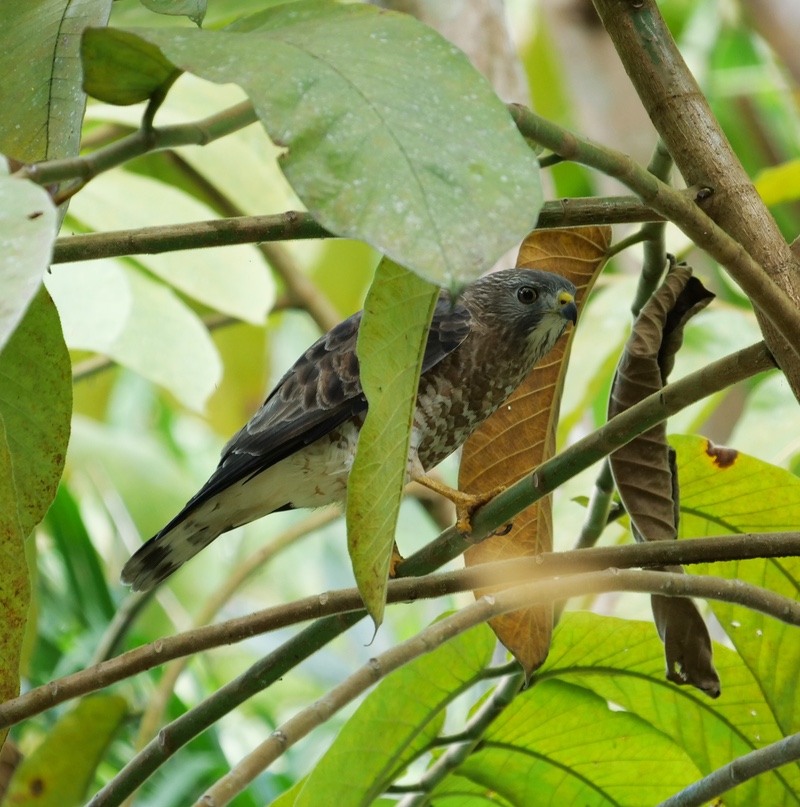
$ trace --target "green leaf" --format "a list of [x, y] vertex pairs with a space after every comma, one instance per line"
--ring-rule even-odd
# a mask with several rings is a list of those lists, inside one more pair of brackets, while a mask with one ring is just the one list
[[514, 807], [514, 805], [495, 791], [493, 787], [487, 787], [472, 781], [466, 777], [455, 774], [449, 774], [432, 792], [432, 803], [439, 807], [489, 807], [499, 805], [503, 807]]
[[[137, 262], [179, 290], [215, 309], [254, 324], [262, 324], [275, 299], [275, 287], [272, 274], [254, 245], [239, 245], [217, 250], [204, 249], [194, 250], [189, 254], [171, 253], [137, 256]], [[215, 218], [213, 211], [189, 195], [160, 181], [123, 171], [100, 175], [74, 198], [69, 215], [98, 232]]]
[[166, 15], [177, 16], [185, 16], [194, 22], [199, 28], [206, 14], [207, 0], [140, 0], [143, 5], [154, 12]]
[[[25, 553], [25, 537], [17, 509], [17, 493], [13, 477], [13, 459], [3, 419], [0, 417], [0, 615], [0, 701], [6, 701], [19, 695], [20, 659], [30, 601], [30, 583]], [[3, 728], [0, 732], [0, 747], [4, 743], [8, 730]]]
[[[714, 644], [714, 658], [722, 683], [722, 695], [714, 701], [692, 689], [677, 686], [665, 680], [661, 645], [653, 624], [571, 612], [564, 616], [555, 633], [550, 656], [534, 678], [539, 681], [554, 677], [583, 687], [645, 720], [681, 747], [704, 776], [744, 754], [780, 739], [783, 733], [762, 692], [761, 685], [736, 652], [718, 644]], [[725, 807], [777, 807], [781, 805], [797, 805], [800, 791], [800, 766], [792, 764], [744, 783], [725, 795]], [[643, 797], [639, 804], [657, 802]]]
[[86, 698], [61, 718], [47, 734], [43, 742], [23, 760], [13, 777], [5, 803], [11, 807], [71, 807], [82, 803], [95, 771], [127, 710], [126, 700], [118, 696], [100, 695]]
[[0, 118], [0, 151], [25, 161], [68, 157], [78, 154], [85, 97], [81, 85], [81, 65], [78, 56], [81, 32], [88, 26], [102, 26], [107, 22], [112, 0], [37, 0], [37, 2], [0, 2], [0, 29], [3, 33], [4, 46], [0, 52], [0, 73], [3, 77], [3, 114]]
[[20, 322], [41, 284], [41, 279], [49, 264], [56, 233], [56, 211], [46, 191], [30, 182], [9, 178], [5, 173], [0, 173], [0, 271], [3, 292], [0, 296], [0, 351], [6, 343]]
[[429, 654], [422, 656], [390, 675], [368, 696], [340, 732], [334, 743], [313, 770], [294, 804], [298, 807], [353, 807], [370, 805], [437, 736], [444, 724], [444, 709], [454, 698], [474, 684], [476, 678], [490, 662], [495, 645], [494, 637], [484, 624], [449, 641]]
[[0, 355], [0, 466], [0, 698], [5, 699], [18, 695], [20, 653], [28, 612], [30, 591], [24, 541], [45, 514], [53, 499], [62, 472], [69, 436], [72, 392], [69, 357], [61, 334], [55, 307], [44, 289], [40, 289], [22, 321]]
[[221, 362], [207, 330], [197, 316], [164, 285], [151, 279], [126, 262], [109, 259], [85, 263], [57, 265], [46, 281], [61, 313], [65, 337], [69, 348], [91, 350], [101, 353], [171, 391], [186, 406], [200, 411], [221, 378]]
[[176, 66], [218, 83], [234, 82], [245, 88], [273, 141], [287, 148], [281, 164], [292, 186], [319, 222], [339, 235], [367, 241], [394, 260], [436, 283], [453, 285], [475, 279], [534, 226], [541, 202], [538, 162], [489, 85], [461, 52], [426, 26], [407, 16], [383, 11], [364, 4], [343, 5], [316, 0], [274, 7], [225, 31], [134, 29], [137, 35], [157, 46]]
[[131, 33], [116, 29], [91, 29], [84, 32], [81, 49], [81, 55], [84, 67], [84, 89], [91, 96], [105, 102], [120, 105], [128, 105], [145, 101], [168, 87], [175, 79], [179, 72], [157, 47]]
[[557, 804], [566, 807], [639, 807], [658, 803], [698, 778], [698, 770], [683, 750], [648, 723], [632, 714], [611, 710], [604, 699], [584, 689], [559, 681], [540, 681], [516, 698], [490, 726], [476, 751], [459, 768], [459, 773], [486, 787], [498, 792], [513, 804]]
[[[792, 473], [747, 455], [711, 446], [710, 454], [708, 441], [699, 437], [674, 435], [669, 439], [677, 451], [682, 504], [681, 537], [688, 538], [716, 534], [794, 530], [800, 519], [800, 480]], [[800, 731], [800, 692], [796, 686], [797, 674], [800, 669], [800, 645], [797, 628], [736, 605], [712, 602], [710, 607], [749, 668], [756, 676], [764, 696], [784, 734], [788, 735]], [[688, 566], [687, 571], [699, 574], [710, 574], [751, 583], [795, 600], [800, 598], [800, 558], [786, 557]]]
[[54, 550], [59, 554], [64, 565], [69, 596], [63, 598], [63, 608], [73, 606], [77, 619], [84, 625], [96, 629], [98, 633], [108, 625], [116, 611], [97, 551], [92, 543], [79, 510], [77, 502], [66, 485], [62, 483], [46, 516], [44, 524], [53, 540]]
[[754, 183], [765, 204], [772, 205], [800, 199], [800, 159], [793, 159], [776, 166], [762, 170], [756, 178]]
[[357, 348], [362, 386], [369, 404], [368, 413], [360, 434], [358, 448], [349, 479], [346, 515], [349, 550], [357, 583], [367, 609], [377, 626], [382, 622], [396, 524], [406, 478], [410, 440], [420, 371], [429, 327], [438, 295], [438, 289], [385, 257], [379, 265], [365, 302]]
[[72, 392], [70, 360], [63, 340], [56, 308], [45, 290], [41, 289], [20, 325], [0, 355], [0, 419], [4, 424], [13, 466], [12, 477], [20, 526], [25, 537], [41, 521], [54, 498], [64, 465], [64, 456], [69, 441]]

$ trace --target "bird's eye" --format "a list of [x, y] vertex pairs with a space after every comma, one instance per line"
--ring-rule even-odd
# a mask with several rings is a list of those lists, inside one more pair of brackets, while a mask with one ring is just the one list
[[538, 294], [536, 290], [529, 286], [522, 286], [517, 291], [517, 299], [524, 304], [530, 304], [536, 301]]

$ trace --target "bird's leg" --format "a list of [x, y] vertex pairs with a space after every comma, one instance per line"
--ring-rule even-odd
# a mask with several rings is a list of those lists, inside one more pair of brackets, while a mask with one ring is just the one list
[[457, 517], [456, 528], [460, 534], [467, 536], [472, 532], [471, 519], [476, 511], [505, 489], [505, 486], [499, 486], [487, 492], [476, 494], [472, 494], [460, 491], [423, 474], [414, 477], [414, 481], [441, 495], [455, 504]]
[[389, 579], [396, 579], [397, 568], [404, 560], [404, 558], [399, 551], [396, 541], [393, 543], [392, 552], [390, 560], [389, 573]]

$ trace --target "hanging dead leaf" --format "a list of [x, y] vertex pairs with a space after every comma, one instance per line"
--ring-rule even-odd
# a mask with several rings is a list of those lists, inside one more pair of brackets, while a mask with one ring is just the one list
[[[506, 403], [465, 444], [460, 466], [459, 489], [471, 493], [480, 493], [516, 482], [554, 454], [557, 420], [564, 375], [572, 337], [571, 333], [558, 343]], [[579, 310], [604, 263], [611, 240], [611, 228], [606, 226], [534, 231], [526, 238], [520, 249], [517, 266], [560, 273], [576, 285]], [[464, 561], [470, 565], [534, 555], [552, 549], [552, 500], [548, 497], [516, 516], [510, 533], [492, 537], [467, 550]], [[497, 617], [489, 623], [499, 639], [520, 662], [528, 675], [544, 661], [549, 650], [552, 631], [553, 614], [551, 606], [537, 606]]]
[[[611, 418], [663, 387], [674, 365], [675, 356], [682, 343], [684, 326], [689, 319], [709, 304], [713, 297], [692, 274], [688, 265], [672, 266], [664, 282], [644, 307], [636, 321], [620, 361], [613, 381], [608, 413]], [[674, 453], [666, 439], [666, 423], [661, 423], [610, 455], [610, 465], [620, 497], [631, 519], [632, 531], [637, 541], [670, 540], [677, 538], [679, 511], [679, 493]], [[715, 698], [720, 693], [719, 679], [713, 665], [710, 637], [701, 616], [692, 601], [655, 595], [651, 600], [656, 626], [665, 646], [668, 679], [681, 684], [691, 684]], [[670, 567], [669, 571], [682, 572], [682, 566]]]

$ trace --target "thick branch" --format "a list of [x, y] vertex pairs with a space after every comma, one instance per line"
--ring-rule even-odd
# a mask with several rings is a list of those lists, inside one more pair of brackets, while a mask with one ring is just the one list
[[[800, 264], [792, 254], [776, 223], [735, 154], [700, 89], [678, 50], [654, 0], [593, 0], [604, 25], [647, 112], [689, 186], [705, 186], [714, 191], [699, 203], [709, 216], [750, 254], [782, 292], [788, 306], [800, 311]], [[800, 363], [791, 344], [797, 345], [795, 334], [786, 330], [785, 324], [772, 317], [769, 304], [756, 297], [730, 266], [726, 266], [755, 304], [767, 343], [789, 379], [796, 396], [800, 397]], [[691, 236], [703, 248], [704, 241]]]
[[[335, 237], [306, 212], [288, 211], [282, 214], [257, 216], [240, 216], [174, 225], [167, 225], [127, 230], [66, 236], [56, 239], [52, 264], [139, 254], [156, 254], [165, 252], [271, 241], [313, 239]], [[633, 223], [659, 221], [662, 217], [643, 204], [638, 198], [632, 197], [578, 198], [546, 202], [537, 223], [538, 229], [595, 224]]]
[[[616, 568], [660, 566], [800, 555], [800, 532], [788, 533], [731, 535], [671, 542], [667, 541], [547, 553], [528, 559], [517, 559], [478, 566], [448, 573], [393, 580], [388, 584], [388, 602], [395, 603], [440, 596], [490, 585], [509, 584], [551, 576]], [[244, 640], [256, 635], [307, 620], [354, 610], [362, 612], [362, 602], [355, 588], [306, 598], [292, 603], [161, 639], [84, 670], [32, 690], [0, 705], [0, 728], [5, 728], [69, 700], [89, 693], [175, 659]]]

